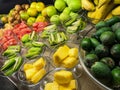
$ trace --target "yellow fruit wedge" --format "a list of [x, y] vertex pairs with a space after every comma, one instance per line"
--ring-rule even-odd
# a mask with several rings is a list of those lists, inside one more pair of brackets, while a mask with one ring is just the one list
[[25, 70], [26, 79], [29, 80], [39, 71], [35, 69], [37, 68], [30, 68], [32, 69]]
[[40, 81], [46, 73], [46, 70], [44, 68], [40, 70], [35, 74], [34, 75], [31, 79], [31, 82], [36, 83]]
[[77, 90], [76, 85], [76, 80], [71, 80], [69, 85], [69, 89], [70, 88], [73, 90]]
[[39, 70], [44, 67], [46, 63], [44, 59], [45, 58], [40, 58], [34, 62], [33, 65], [35, 67]]
[[69, 56], [73, 57], [78, 58], [78, 48], [71, 48], [69, 51]]
[[53, 61], [57, 63], [58, 61], [58, 63], [64, 60], [68, 55], [68, 53], [70, 49], [67, 45], [66, 45], [59, 47], [55, 53], [54, 53], [53, 57]]
[[61, 85], [59, 86], [59, 90], [73, 90], [71, 88]]
[[62, 66], [66, 68], [71, 68], [76, 67], [74, 66], [78, 63], [78, 59], [74, 57], [68, 57], [65, 59], [64, 60], [62, 63]]
[[55, 81], [59, 84], [66, 84], [70, 83], [70, 82], [73, 78], [72, 72], [63, 70], [59, 71], [58, 71], [54, 73], [54, 77]]
[[45, 85], [45, 89], [43, 90], [59, 90], [59, 85], [53, 82], [54, 83], [48, 83]]
[[25, 71], [29, 69], [33, 68], [33, 65], [29, 63], [25, 63], [27, 64], [24, 64], [23, 69]]

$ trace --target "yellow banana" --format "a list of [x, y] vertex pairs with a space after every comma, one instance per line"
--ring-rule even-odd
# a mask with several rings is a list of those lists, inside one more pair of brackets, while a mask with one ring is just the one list
[[112, 15], [120, 15], [120, 5], [118, 6], [114, 9], [112, 11]]
[[[100, 8], [97, 6], [95, 11], [94, 14], [91, 14], [94, 16], [94, 20], [91, 22], [95, 24], [97, 23], [101, 20], [105, 19], [105, 18], [112, 9], [113, 9], [115, 5], [112, 1], [111, 3], [102, 5]], [[108, 9], [108, 7], [109, 7], [109, 8]]]
[[99, 4], [99, 0], [94, 0], [94, 4], [97, 5]]
[[114, 4], [120, 4], [120, 0], [114, 0]]
[[110, 12], [106, 17], [104, 20], [106, 21], [107, 20], [111, 18], [112, 16], [113, 18], [112, 12]]
[[82, 8], [88, 11], [94, 11], [95, 9], [95, 7], [92, 1], [90, 0], [81, 0], [82, 6]]
[[99, 0], [98, 7], [99, 8], [105, 4], [107, 4], [112, 0]]

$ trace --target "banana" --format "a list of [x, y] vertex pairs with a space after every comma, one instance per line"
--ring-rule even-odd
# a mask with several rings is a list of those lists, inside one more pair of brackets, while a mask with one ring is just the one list
[[112, 11], [112, 15], [120, 15], [120, 5], [118, 6], [114, 9]]
[[94, 0], [94, 4], [97, 6], [99, 4], [99, 0]]
[[99, 8], [105, 4], [107, 4], [112, 0], [99, 0], [98, 7]]
[[106, 21], [107, 20], [111, 18], [112, 16], [113, 18], [112, 12], [110, 12], [106, 17], [104, 20]]
[[114, 4], [120, 4], [120, 0], [114, 0]]
[[92, 1], [90, 0], [81, 0], [82, 8], [88, 11], [94, 11], [95, 9], [95, 7]]
[[[99, 9], [99, 6], [97, 6], [95, 12], [91, 14], [92, 16], [93, 18], [94, 16], [94, 20], [91, 22], [95, 24], [97, 23], [101, 20], [104, 20], [105, 18], [108, 14], [115, 6], [116, 5], [112, 2], [111, 2], [107, 4], [102, 5]], [[108, 7], [109, 7], [109, 8], [108, 9]]]

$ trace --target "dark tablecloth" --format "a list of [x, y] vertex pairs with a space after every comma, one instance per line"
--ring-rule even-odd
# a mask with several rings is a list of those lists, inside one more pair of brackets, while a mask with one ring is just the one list
[[0, 90], [18, 90], [16, 86], [15, 86], [6, 78], [0, 76]]

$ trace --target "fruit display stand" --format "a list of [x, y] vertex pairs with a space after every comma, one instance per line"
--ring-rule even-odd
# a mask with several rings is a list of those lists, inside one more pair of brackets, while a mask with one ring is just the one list
[[[31, 4], [15, 5], [14, 9], [11, 9], [8, 15], [1, 14], [1, 20], [4, 25], [0, 32], [0, 50], [1, 48], [0, 57], [0, 76], [5, 77], [20, 90], [69, 90], [67, 89], [74, 90], [113, 90], [110, 88], [119, 88], [120, 83], [119, 78], [120, 69], [119, 66], [119, 61], [117, 61], [116, 58], [119, 60], [119, 56], [120, 52], [115, 49], [120, 48], [119, 41], [119, 29], [116, 28], [119, 28], [120, 18], [115, 15], [119, 15], [118, 10], [119, 12], [119, 6], [120, 2], [116, 0], [111, 1], [111, 0], [100, 1], [96, 0], [92, 1], [86, 0], [73, 0], [75, 1], [67, 0], [56, 0], [50, 5], [46, 5], [42, 2], [33, 2], [30, 0]], [[111, 86], [109, 85], [103, 84], [102, 79], [106, 80], [105, 77], [111, 80]], [[104, 59], [102, 60], [100, 59], [108, 55], [107, 61]], [[115, 58], [115, 62], [109, 57]], [[95, 56], [90, 58], [89, 54]], [[103, 47], [95, 48], [100, 45]], [[112, 47], [113, 44], [117, 44], [116, 46]], [[110, 7], [107, 11], [107, 9], [110, 3]], [[98, 80], [99, 77], [101, 81]], [[106, 33], [104, 34], [105, 29]], [[106, 51], [105, 53], [104, 48]]]

